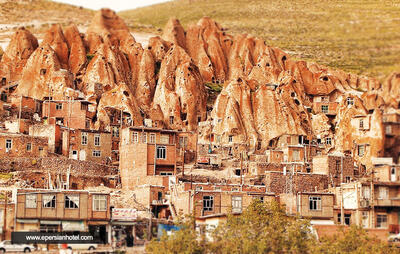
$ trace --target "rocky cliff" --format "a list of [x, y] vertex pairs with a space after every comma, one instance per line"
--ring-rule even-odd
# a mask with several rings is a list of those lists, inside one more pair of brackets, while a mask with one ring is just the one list
[[[68, 97], [85, 97], [97, 107], [96, 128], [106, 128], [109, 122], [105, 109], [111, 107], [130, 113], [136, 125], [142, 125], [144, 118], [163, 120], [165, 127], [176, 129], [196, 130], [199, 122], [208, 119], [210, 124], [201, 126], [199, 142], [208, 142], [211, 135], [218, 136], [222, 145], [232, 142], [247, 144], [251, 151], [263, 150], [270, 145], [270, 141], [284, 134], [295, 134], [321, 138], [334, 137], [335, 141], [329, 149], [343, 152], [354, 149], [354, 143], [377, 143], [376, 148], [370, 151], [370, 156], [380, 156], [384, 148], [382, 141], [384, 137], [381, 113], [393, 108], [398, 108], [399, 102], [398, 89], [400, 76], [394, 72], [382, 85], [378, 80], [359, 76], [312, 63], [294, 60], [280, 49], [269, 46], [262, 40], [250, 35], [229, 35], [223, 27], [206, 16], [185, 30], [177, 19], [172, 19], [168, 22], [161, 37], [150, 38], [147, 48], [136, 42], [123, 20], [111, 10], [103, 9], [96, 14], [85, 34], [80, 33], [77, 27], [73, 25], [64, 29], [59, 25], [53, 25], [47, 32], [41, 46], [28, 30], [21, 28], [15, 33], [0, 62], [0, 77], [19, 84], [15, 93], [41, 99], [51, 96], [54, 100]], [[205, 85], [221, 86], [221, 90], [213, 105], [207, 117], [207, 91]], [[371, 123], [368, 132], [355, 130], [354, 123], [356, 117], [367, 117]], [[366, 135], [376, 135], [370, 141]], [[328, 106], [321, 111], [322, 105]]]

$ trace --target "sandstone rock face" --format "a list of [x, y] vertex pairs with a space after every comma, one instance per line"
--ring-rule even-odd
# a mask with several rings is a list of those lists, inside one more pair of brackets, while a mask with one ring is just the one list
[[68, 44], [64, 36], [61, 25], [57, 24], [54, 24], [46, 33], [43, 40], [42, 45], [47, 44], [56, 52], [58, 58], [61, 65], [61, 68], [66, 69], [68, 69], [69, 51]]
[[182, 26], [179, 21], [179, 20], [172, 18], [167, 22], [167, 23], [164, 29], [162, 39], [169, 41], [185, 49], [186, 47], [186, 43], [185, 32]]
[[79, 32], [78, 28], [74, 25], [70, 25], [65, 29], [65, 33], [64, 33], [67, 44], [70, 52], [69, 53], [68, 63], [70, 71], [74, 74], [76, 75], [78, 74], [82, 74], [84, 68], [87, 60], [86, 54], [86, 50], [84, 42]]
[[13, 35], [10, 42], [3, 55], [0, 62], [0, 78], [6, 78], [6, 80], [12, 82], [17, 81], [21, 78], [21, 74], [24, 67], [29, 58], [38, 46], [38, 42], [35, 36], [31, 34], [28, 30], [22, 27], [17, 30]]
[[153, 107], [159, 106], [164, 116], [164, 120], [170, 128], [185, 127], [189, 130], [195, 130], [199, 119], [205, 119], [206, 109], [206, 96], [202, 78], [199, 71], [185, 51], [180, 47], [175, 45], [170, 48], [162, 62], [153, 102]]
[[44, 97], [51, 97], [55, 100], [62, 100], [66, 98], [66, 96], [72, 96], [76, 93], [73, 93], [71, 88], [73, 85], [73, 76], [66, 70], [61, 70], [61, 64], [58, 59], [57, 54], [47, 43], [45, 45], [38, 47], [29, 59], [22, 73], [22, 77], [15, 93], [21, 95], [32, 97], [36, 99], [44, 99]]

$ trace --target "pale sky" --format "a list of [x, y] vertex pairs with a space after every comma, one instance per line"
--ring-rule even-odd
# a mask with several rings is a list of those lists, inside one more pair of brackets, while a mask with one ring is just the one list
[[89, 9], [98, 10], [102, 8], [106, 7], [118, 12], [119, 11], [132, 9], [136, 8], [150, 5], [158, 3], [170, 1], [168, 0], [55, 0], [53, 1], [66, 3], [78, 6], [82, 6]]

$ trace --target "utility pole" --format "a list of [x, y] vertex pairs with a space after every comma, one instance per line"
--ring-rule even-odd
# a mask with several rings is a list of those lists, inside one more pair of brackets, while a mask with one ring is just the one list
[[21, 94], [20, 99], [19, 111], [18, 122], [18, 132], [21, 132], [20, 127], [21, 129], [21, 122], [20, 124], [21, 120], [22, 106], [22, 100], [23, 96]]
[[243, 185], [243, 178], [242, 180], [243, 174], [243, 152], [241, 152], [240, 155], [240, 184]]
[[181, 148], [183, 152], [182, 167], [182, 177], [186, 176], [185, 175], [185, 149]]
[[345, 225], [344, 216], [344, 206], [343, 202], [344, 204], [343, 191], [343, 185], [342, 187], [343, 183], [343, 155], [341, 155], [341, 180], [340, 184], [341, 200], [341, 225]]
[[3, 221], [3, 240], [5, 240], [6, 236], [6, 231], [7, 225], [6, 227], [7, 221], [7, 217], [8, 201], [8, 194], [6, 190], [5, 195], [5, 202], [4, 206]]

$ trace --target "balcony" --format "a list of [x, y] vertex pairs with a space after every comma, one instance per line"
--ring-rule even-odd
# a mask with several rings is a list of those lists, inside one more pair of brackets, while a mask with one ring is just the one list
[[166, 199], [163, 199], [159, 200], [152, 200], [152, 205], [159, 206], [165, 205], [169, 205], [168, 200]]
[[378, 199], [374, 200], [374, 206], [389, 207], [395, 207], [400, 206], [400, 198], [391, 198], [387, 199]]

